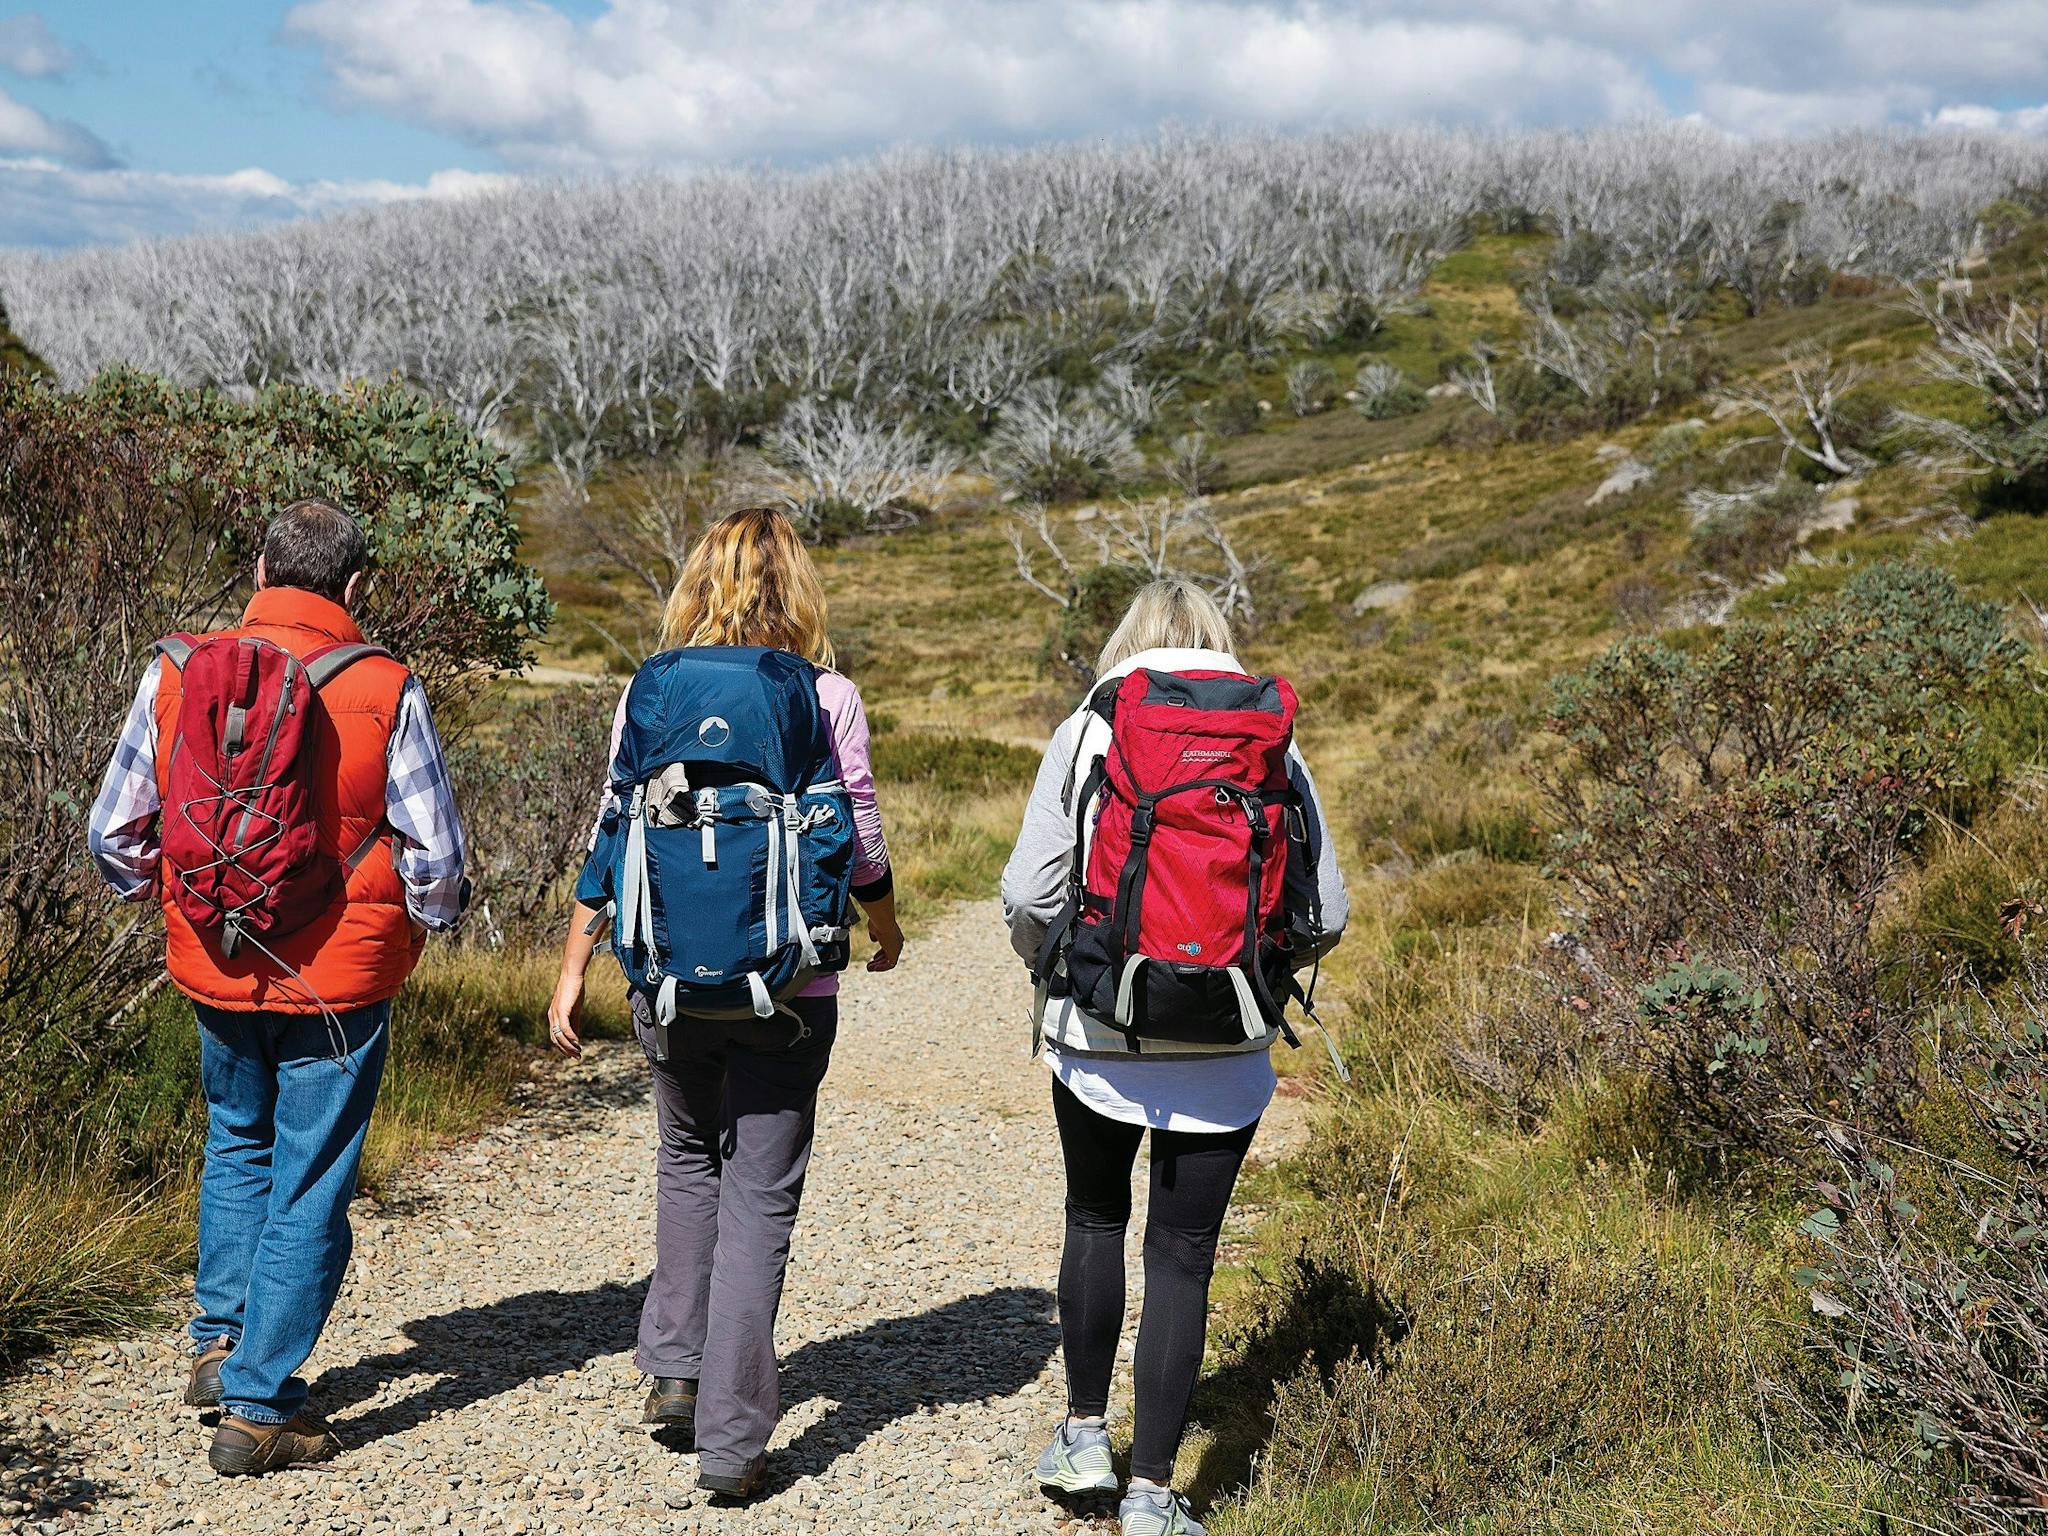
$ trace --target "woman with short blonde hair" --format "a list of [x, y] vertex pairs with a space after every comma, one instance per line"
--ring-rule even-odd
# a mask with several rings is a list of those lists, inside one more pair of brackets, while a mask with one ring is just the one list
[[[656, 1043], [657, 1002], [639, 986], [630, 997], [635, 1027], [653, 1069], [657, 1125], [657, 1257], [641, 1316], [636, 1364], [654, 1380], [642, 1416], [654, 1425], [695, 1427], [701, 1487], [742, 1498], [759, 1488], [779, 1410], [774, 1333], [789, 1246], [811, 1149], [817, 1096], [837, 1030], [837, 976], [827, 970], [765, 1017], [679, 1019], [664, 1056]], [[869, 971], [893, 969], [903, 945], [871, 767], [868, 726], [859, 692], [833, 665], [823, 588], [809, 551], [783, 512], [756, 507], [730, 514], [702, 534], [667, 602], [662, 623], [663, 648], [764, 647], [792, 653], [814, 664], [817, 700], [833, 745], [830, 778], [846, 790], [856, 841], [851, 893], [864, 909], [875, 948]], [[576, 1025], [606, 893], [599, 832], [594, 832], [549, 1016], [553, 1042], [565, 1055], [581, 1054]], [[611, 735], [615, 770], [627, 719], [627, 697], [622, 695]], [[615, 808], [609, 780], [599, 828]]]
[[[1132, 1206], [1131, 1175], [1141, 1141], [1151, 1133], [1150, 1197], [1144, 1242], [1145, 1289], [1133, 1367], [1134, 1406], [1129, 1485], [1119, 1513], [1124, 1536], [1203, 1536], [1186, 1499], [1172, 1488], [1174, 1467], [1205, 1345], [1208, 1290], [1220, 1230], [1238, 1172], [1277, 1082], [1267, 1051], [1247, 1035], [1230, 1043], [1179, 1047], [1148, 1041], [1140, 1054], [1136, 1034], [1079, 1006], [1070, 969], [1058, 1011], [1040, 1011], [1066, 1182], [1066, 1230], [1058, 1305], [1069, 1397], [1068, 1411], [1037, 1465], [1040, 1484], [1064, 1495], [1118, 1492], [1105, 1418], [1125, 1306], [1123, 1250]], [[1097, 764], [1110, 749], [1112, 726], [1085, 700], [1047, 747], [1001, 887], [1013, 947], [1036, 969], [1045, 965], [1084, 901], [1073, 882], [1107, 794]], [[1142, 669], [1190, 688], [1257, 687], [1234, 656], [1229, 623], [1207, 591], [1187, 580], [1167, 578], [1140, 590], [1101, 652], [1099, 675], [1106, 681]], [[1336, 943], [1347, 917], [1347, 898], [1313, 780], [1290, 744], [1284, 761], [1289, 822], [1299, 810], [1300, 850], [1286, 865], [1287, 911], [1313, 914], [1279, 961], [1303, 966]], [[1248, 868], [1216, 868], [1218, 880], [1244, 873], [1247, 894], [1258, 888]], [[1205, 856], [1221, 863], [1220, 844], [1209, 844]]]
[[1158, 649], [1204, 650], [1225, 655], [1234, 648], [1228, 620], [1214, 599], [1197, 583], [1185, 577], [1166, 577], [1146, 584], [1134, 597], [1129, 608], [1103, 646], [1096, 668], [1098, 677], [1106, 677], [1120, 670], [1125, 662], [1144, 651]]

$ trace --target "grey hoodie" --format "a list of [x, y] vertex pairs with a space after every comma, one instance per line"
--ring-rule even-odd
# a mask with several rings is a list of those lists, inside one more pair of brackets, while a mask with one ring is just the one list
[[[1084, 704], [1059, 727], [1047, 749], [1025, 811], [1017, 842], [1003, 873], [1000, 889], [1013, 948], [1029, 963], [1035, 960], [1047, 931], [1061, 910], [1074, 853], [1076, 817], [1070, 800], [1093, 761], [1107, 747], [1108, 729]], [[1315, 958], [1336, 945], [1348, 920], [1348, 897], [1322, 806], [1306, 763], [1290, 749], [1289, 778], [1305, 804], [1312, 871], [1289, 866], [1289, 883], [1314, 878], [1324, 935]], [[1060, 999], [1047, 1008], [1044, 1027], [1047, 1038], [1067, 1049], [1091, 1053], [1125, 1054], [1122, 1035], [1106, 1023], [1090, 1018]], [[1190, 649], [1157, 649], [1139, 653], [1106, 675], [1121, 676], [1140, 667], [1165, 672], [1200, 670], [1245, 671], [1228, 653]]]

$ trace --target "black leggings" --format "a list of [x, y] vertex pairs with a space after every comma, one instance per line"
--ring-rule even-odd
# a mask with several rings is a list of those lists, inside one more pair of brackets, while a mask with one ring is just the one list
[[[1130, 1473], [1163, 1485], [1169, 1483], [1205, 1346], [1208, 1296], [1220, 1229], [1238, 1173], [1256, 1129], [1256, 1124], [1223, 1133], [1152, 1131], [1150, 1199], [1144, 1243], [1145, 1293], [1134, 1363], [1135, 1411]], [[1104, 1415], [1125, 1306], [1124, 1241], [1132, 1206], [1131, 1173], [1145, 1128], [1118, 1122], [1092, 1111], [1055, 1078], [1052, 1093], [1067, 1175], [1066, 1228], [1058, 1300], [1071, 1413], [1081, 1418]]]

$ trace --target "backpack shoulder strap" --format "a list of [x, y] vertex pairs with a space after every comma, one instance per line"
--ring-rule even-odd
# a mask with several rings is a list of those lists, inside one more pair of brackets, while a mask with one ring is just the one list
[[381, 647], [365, 643], [340, 643], [322, 650], [307, 659], [304, 664], [310, 680], [316, 690], [323, 688], [344, 670], [356, 662], [371, 657], [383, 657], [396, 660], [389, 651]]
[[198, 638], [190, 634], [181, 632], [164, 637], [157, 641], [152, 648], [155, 653], [165, 658], [182, 673], [188, 664], [191, 656], [198, 643]]

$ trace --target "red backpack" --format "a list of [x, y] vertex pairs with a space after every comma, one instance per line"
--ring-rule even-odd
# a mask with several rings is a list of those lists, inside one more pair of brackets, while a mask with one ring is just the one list
[[340, 899], [348, 871], [375, 845], [375, 837], [345, 859], [320, 848], [313, 785], [323, 711], [318, 690], [356, 660], [390, 653], [366, 644], [335, 644], [301, 660], [277, 644], [255, 636], [230, 633], [204, 638], [181, 634], [159, 641], [156, 648], [181, 674], [182, 701], [168, 761], [162, 823], [162, 864], [168, 893], [197, 931], [216, 940], [224, 957], [234, 957], [245, 941], [268, 956], [266, 939], [284, 936], [316, 920]]
[[[1110, 744], [1075, 793], [1076, 849], [1066, 908], [1056, 920], [1033, 967], [1042, 995], [1066, 996], [1091, 1017], [1114, 1025], [1130, 1051], [1142, 1054], [1148, 1041], [1175, 1054], [1257, 1050], [1279, 1037], [1297, 1043], [1284, 1018], [1284, 997], [1308, 998], [1293, 981], [1293, 929], [1315, 930], [1315, 911], [1288, 912], [1290, 858], [1307, 859], [1302, 809], [1287, 772], [1297, 698], [1285, 679], [1212, 671], [1169, 673], [1138, 669], [1097, 689], [1089, 707], [1110, 723]], [[1091, 841], [1086, 819], [1100, 798]]]

